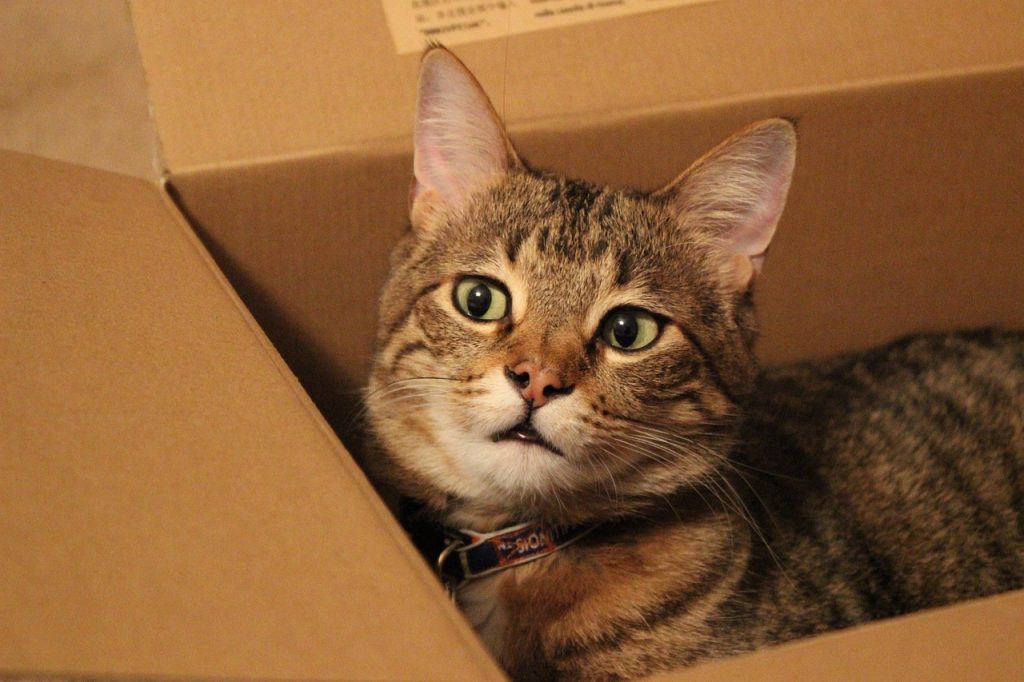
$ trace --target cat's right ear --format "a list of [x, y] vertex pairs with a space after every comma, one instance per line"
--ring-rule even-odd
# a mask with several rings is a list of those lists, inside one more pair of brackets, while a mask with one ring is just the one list
[[438, 214], [460, 210], [472, 194], [520, 163], [499, 119], [485, 92], [470, 71], [449, 50], [435, 46], [424, 55], [419, 76], [414, 134], [414, 179], [410, 194], [410, 215], [413, 228], [419, 230], [429, 229]]
[[758, 273], [784, 207], [793, 172], [796, 148], [796, 130], [788, 120], [770, 119], [752, 125], [736, 134], [706, 154], [674, 181], [653, 195], [667, 201], [680, 223], [713, 235], [722, 247], [723, 261], [721, 268], [724, 277], [741, 290], [748, 288]]

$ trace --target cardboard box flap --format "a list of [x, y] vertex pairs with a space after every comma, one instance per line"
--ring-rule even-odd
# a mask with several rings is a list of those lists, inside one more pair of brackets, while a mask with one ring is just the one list
[[1024, 592], [1018, 591], [895, 619], [872, 623], [848, 630], [818, 636], [721, 662], [651, 677], [651, 682], [729, 682], [737, 680], [816, 682], [825, 679], [835, 682], [890, 682], [896, 680], [928, 680], [932, 682], [973, 682], [977, 680], [1011, 680], [1021, 678], [1021, 653], [1024, 649]]
[[294, 679], [501, 679], [500, 675], [362, 476], [158, 187], [123, 177], [4, 152], [0, 157], [0, 321], [0, 420], [4, 434], [0, 466], [0, 675], [161, 676]]
[[[484, 84], [511, 127], [543, 119], [669, 107], [691, 107], [731, 99], [873, 81], [921, 77], [939, 73], [985, 70], [1024, 62], [1024, 4], [997, 1], [869, 0], [838, 3], [731, 0], [676, 8], [461, 46], [457, 50]], [[417, 56], [397, 57], [379, 2], [342, 3], [208, 2], [193, 0], [171, 4], [134, 0], [132, 9], [166, 167], [172, 173], [186, 169], [363, 144], [371, 140], [410, 136]]]

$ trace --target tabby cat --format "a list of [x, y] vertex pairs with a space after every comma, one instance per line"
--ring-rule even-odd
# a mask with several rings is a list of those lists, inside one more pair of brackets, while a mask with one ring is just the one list
[[379, 482], [418, 502], [438, 525], [457, 530], [446, 552], [491, 540], [490, 533], [513, 526], [504, 546], [530, 559], [501, 569], [507, 555], [454, 587], [458, 601], [498, 659], [515, 679], [622, 679], [1022, 585], [1024, 565], [1024, 334], [992, 331], [911, 337], [863, 354], [761, 371], [755, 363], [752, 289], [784, 204], [794, 163], [796, 135], [790, 122], [774, 119], [752, 125], [715, 148], [662, 190], [649, 194], [604, 188], [531, 170], [519, 159], [480, 84], [451, 53], [436, 47], [424, 56], [419, 84], [410, 231], [393, 253], [391, 276], [382, 295], [377, 350], [366, 400], [376, 445], [367, 464]]

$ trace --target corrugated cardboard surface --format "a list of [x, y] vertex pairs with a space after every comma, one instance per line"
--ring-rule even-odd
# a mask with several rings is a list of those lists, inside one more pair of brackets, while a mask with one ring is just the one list
[[335, 428], [348, 432], [365, 378], [374, 336], [378, 290], [387, 269], [388, 253], [405, 226], [410, 162], [406, 149], [381, 149], [377, 155], [343, 154], [284, 160], [271, 164], [253, 164], [175, 175], [171, 189], [225, 273]]
[[136, 180], [4, 152], [0, 164], [0, 512], [0, 675], [41, 674], [363, 679], [500, 679], [500, 675], [365, 481], [158, 188]]
[[172, 183], [175, 196], [231, 282], [329, 421], [353, 448], [360, 390], [364, 385], [375, 332], [377, 296], [387, 269], [390, 249], [405, 228], [410, 160], [404, 150], [370, 156], [343, 154], [202, 171], [174, 176]]
[[827, 634], [725, 661], [696, 667], [690, 670], [651, 676], [651, 682], [729, 682], [741, 680], [804, 682], [885, 682], [908, 681], [951, 682], [1007, 681], [1024, 679], [1024, 592], [1019, 591], [883, 622], [873, 623], [843, 632]]
[[[497, 109], [514, 128], [522, 123], [664, 107], [703, 106], [713, 101], [939, 72], [994, 67], [1024, 61], [1024, 4], [1010, 0], [887, 0], [799, 1], [726, 0], [463, 46], [457, 49], [494, 97]], [[376, 1], [286, 3], [263, 0], [190, 0], [172, 5], [152, 0], [137, 0], [131, 5], [167, 166], [173, 173], [195, 167], [342, 147], [412, 134], [412, 94], [419, 59], [414, 55], [396, 56], [381, 5]]]

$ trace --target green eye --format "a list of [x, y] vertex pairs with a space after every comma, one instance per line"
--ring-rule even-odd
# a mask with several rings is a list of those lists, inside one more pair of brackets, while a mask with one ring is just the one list
[[605, 319], [602, 325], [601, 336], [611, 346], [618, 349], [632, 351], [644, 349], [649, 346], [657, 339], [660, 329], [660, 325], [657, 319], [649, 313], [640, 310], [630, 309], [618, 309], [611, 312]]
[[503, 287], [492, 281], [476, 277], [466, 277], [456, 284], [453, 294], [453, 301], [458, 310], [471, 319], [483, 321], [492, 321], [502, 319], [508, 313], [508, 302], [509, 298]]

